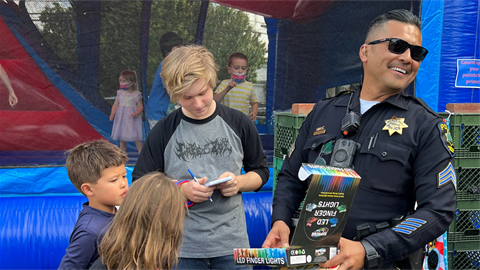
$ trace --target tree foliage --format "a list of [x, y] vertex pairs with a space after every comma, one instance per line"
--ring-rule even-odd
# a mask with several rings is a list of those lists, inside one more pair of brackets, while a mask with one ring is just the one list
[[[105, 97], [114, 96], [118, 87], [118, 76], [121, 71], [127, 69], [135, 70], [140, 80], [141, 64], [140, 32], [143, 1], [102, 1], [101, 8], [100, 53], [98, 81], [100, 94]], [[227, 68], [228, 56], [235, 52], [243, 52], [249, 59], [248, 81], [256, 82], [256, 72], [266, 61], [266, 44], [260, 41], [260, 34], [254, 32], [246, 14], [241, 11], [210, 3], [208, 11], [204, 35], [204, 46], [210, 50], [214, 56], [219, 69], [218, 77], [219, 81], [229, 78]], [[178, 33], [184, 40], [186, 44], [194, 44], [201, 2], [197, 0], [152, 1], [149, 36], [148, 68], [147, 73], [148, 90], [150, 89], [158, 66], [163, 59], [160, 51], [159, 44], [160, 37], [165, 33], [171, 31]], [[43, 27], [41, 31], [47, 41], [61, 59], [68, 63], [75, 65], [77, 58], [76, 44], [77, 32], [75, 21], [75, 14], [72, 7], [63, 7], [54, 2], [50, 7], [46, 7], [42, 12], [40, 18]]]
[[[265, 43], [261, 42], [259, 33], [254, 32], [248, 17], [244, 12], [226, 7], [210, 3], [209, 5], [203, 40], [203, 45], [212, 53], [219, 68], [218, 77], [219, 81], [230, 77], [227, 70], [228, 60], [229, 55], [236, 52], [243, 52], [249, 59], [249, 64], [248, 80], [256, 83], [256, 72], [266, 61], [265, 55], [267, 50]], [[194, 44], [197, 30], [198, 18], [201, 2], [196, 0], [192, 1], [153, 1], [150, 25], [149, 58], [149, 83], [153, 82], [153, 76], [163, 58], [160, 53], [159, 42], [161, 35], [167, 32], [172, 31], [180, 35], [184, 40], [185, 44]]]
[[248, 65], [249, 69], [247, 77], [249, 81], [256, 82], [256, 72], [266, 61], [265, 55], [266, 53], [266, 44], [260, 41], [260, 34], [254, 32], [248, 17], [244, 12], [223, 6], [215, 5], [211, 5], [209, 8], [204, 36], [204, 45], [211, 51], [214, 56], [219, 69], [218, 78], [222, 80], [230, 77], [227, 70], [229, 55], [236, 52], [241, 52], [245, 54], [249, 60]]
[[63, 7], [58, 3], [54, 2], [51, 6], [46, 6], [39, 18], [42, 23], [43, 28], [41, 30], [42, 35], [48, 42], [52, 50], [66, 63], [76, 70], [77, 56], [76, 50], [77, 44], [76, 33], [75, 16], [72, 7]]
[[116, 92], [119, 88], [118, 83], [119, 74], [124, 70], [134, 70], [137, 74], [137, 81], [141, 88], [141, 55], [140, 38], [141, 16], [142, 5], [141, 1], [102, 1], [101, 9], [100, 50], [99, 73], [99, 90], [106, 96], [115, 96]]

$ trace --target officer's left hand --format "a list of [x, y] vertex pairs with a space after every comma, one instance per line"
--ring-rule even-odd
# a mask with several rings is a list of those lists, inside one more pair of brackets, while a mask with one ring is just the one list
[[357, 269], [362, 269], [364, 265], [365, 251], [364, 247], [361, 243], [356, 241], [352, 241], [342, 237], [338, 245], [339, 253], [331, 259], [323, 264], [319, 264], [320, 266], [325, 268], [339, 266], [338, 270]]
[[218, 177], [218, 179], [223, 178], [230, 176], [232, 180], [216, 185], [216, 188], [220, 190], [223, 196], [228, 197], [229, 197], [233, 196], [237, 194], [239, 190], [238, 183], [236, 176], [232, 173], [230, 172], [226, 172], [224, 173]]

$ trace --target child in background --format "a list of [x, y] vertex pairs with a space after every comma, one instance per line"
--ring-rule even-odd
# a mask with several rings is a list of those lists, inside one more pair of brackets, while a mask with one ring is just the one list
[[171, 269], [176, 265], [178, 258], [178, 247], [181, 242], [183, 226], [183, 221], [185, 216], [184, 199], [179, 189], [172, 180], [162, 173], [154, 172], [142, 177], [133, 183], [124, 201], [99, 247], [100, 258], [94, 263], [90, 269], [127, 269], [131, 270], [150, 269]]
[[[169, 113], [174, 110], [175, 106], [170, 100], [170, 98], [167, 93], [160, 74], [162, 68], [163, 60], [158, 67], [157, 72], [156, 70], [154, 81], [149, 95], [147, 105], [146, 103], [145, 115], [149, 123], [151, 130], [157, 122]], [[160, 37], [160, 49], [163, 59], [171, 52], [177, 48], [183, 46], [183, 39], [177, 34], [173, 32], [167, 32]]]
[[18, 102], [18, 99], [15, 94], [15, 93], [11, 84], [8, 76], [6, 72], [3, 68], [1, 64], [0, 65], [0, 79], [5, 85], [6, 86], [9, 93], [9, 104], [13, 109]]
[[97, 250], [98, 244], [106, 231], [108, 225], [114, 217], [116, 210], [115, 206], [120, 205], [128, 190], [127, 173], [124, 165], [128, 158], [125, 152], [120, 150], [118, 147], [104, 140], [98, 140], [83, 143], [70, 150], [66, 162], [66, 167], [70, 181], [80, 192], [88, 198], [88, 202], [84, 203], [70, 238], [69, 245], [58, 269], [88, 269], [95, 261], [99, 256]]
[[[246, 81], [246, 76], [248, 61], [247, 57], [242, 53], [237, 52], [229, 56], [228, 71], [231, 75], [231, 79], [227, 79], [222, 81], [214, 92], [215, 93], [214, 97], [215, 101], [220, 102], [228, 107], [236, 109], [248, 115], [252, 121], [256, 121], [256, 118], [258, 110], [258, 105], [256, 96], [254, 90], [254, 85], [250, 82]], [[249, 105], [253, 109], [249, 113]]]
[[126, 70], [121, 72], [119, 78], [119, 82], [121, 90], [118, 90], [114, 105], [113, 105], [110, 117], [110, 121], [114, 120], [111, 136], [113, 140], [120, 140], [120, 148], [126, 152], [127, 142], [134, 141], [139, 153], [142, 148], [142, 141], [143, 137], [142, 128], [142, 120], [139, 116], [143, 110], [142, 94], [138, 91], [137, 76], [135, 72], [136, 71]]

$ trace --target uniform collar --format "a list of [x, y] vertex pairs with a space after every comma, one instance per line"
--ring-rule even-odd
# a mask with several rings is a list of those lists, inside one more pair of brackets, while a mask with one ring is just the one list
[[397, 94], [392, 96], [391, 96], [382, 102], [388, 103], [399, 108], [404, 110], [408, 110], [406, 103], [406, 98], [408, 95], [403, 91]]
[[[388, 103], [394, 106], [404, 110], [408, 110], [406, 103], [406, 97], [410, 96], [403, 91], [397, 94], [396, 94], [389, 97], [381, 103]], [[350, 104], [350, 110], [352, 110], [356, 112], [360, 112], [360, 95], [361, 89], [361, 85], [356, 89], [349, 92], [353, 92], [353, 96], [351, 101]], [[344, 94], [342, 95], [346, 97], [345, 98], [337, 99], [334, 104], [336, 106], [342, 107], [346, 107], [350, 98], [350, 94]]]

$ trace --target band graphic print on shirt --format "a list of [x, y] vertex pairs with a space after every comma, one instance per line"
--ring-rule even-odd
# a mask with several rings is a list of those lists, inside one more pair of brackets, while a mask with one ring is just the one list
[[214, 140], [209, 140], [207, 139], [204, 145], [200, 145], [196, 142], [182, 142], [176, 141], [175, 152], [178, 158], [184, 161], [188, 161], [200, 158], [205, 155], [218, 156], [224, 156], [226, 157], [232, 155], [233, 148], [227, 138], [221, 138], [219, 137]]

